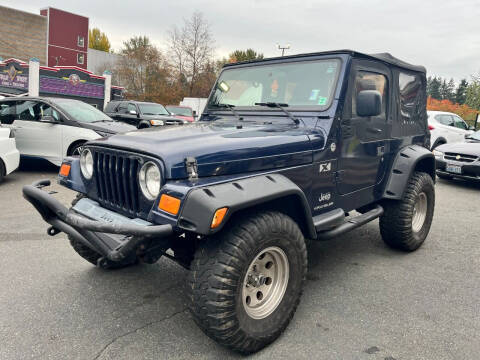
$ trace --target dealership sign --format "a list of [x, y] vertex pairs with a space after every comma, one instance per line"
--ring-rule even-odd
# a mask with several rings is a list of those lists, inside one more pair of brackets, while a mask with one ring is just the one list
[[22, 89], [28, 89], [28, 70], [25, 74], [23, 70], [18, 70], [12, 63], [2, 69], [0, 68], [0, 86], [7, 87]]

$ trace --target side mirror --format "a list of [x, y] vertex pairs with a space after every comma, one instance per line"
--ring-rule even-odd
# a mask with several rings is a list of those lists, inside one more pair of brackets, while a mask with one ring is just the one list
[[468, 126], [468, 130], [475, 130], [475, 126]]
[[382, 108], [382, 97], [379, 91], [373, 90], [363, 90], [358, 93], [356, 99], [356, 106], [357, 114], [362, 117], [366, 117], [377, 116], [381, 114]]
[[479, 129], [480, 121], [480, 113], [477, 113], [474, 125], [474, 130], [475, 130]]
[[137, 112], [134, 110], [130, 110], [129, 113], [131, 115], [137, 115]]
[[54, 116], [46, 115], [40, 118], [40, 122], [47, 123], [57, 123], [57, 121], [52, 117]]

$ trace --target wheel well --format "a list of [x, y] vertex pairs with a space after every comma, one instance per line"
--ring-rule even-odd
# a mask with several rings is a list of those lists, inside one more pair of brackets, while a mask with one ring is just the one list
[[71, 144], [70, 145], [67, 151], [67, 156], [69, 156], [71, 155], [74, 148], [75, 147], [78, 145], [80, 145], [86, 142], [88, 140], [79, 140], [75, 141]]
[[436, 147], [440, 145], [445, 144], [447, 143], [446, 139], [442, 137], [438, 138], [437, 138], [435, 142], [432, 146], [431, 148], [432, 150]]
[[415, 168], [415, 172], [416, 171], [424, 172], [430, 175], [435, 182], [435, 159], [430, 157], [427, 158], [423, 158], [416, 164]]
[[6, 176], [6, 166], [2, 159], [0, 157], [0, 176]]
[[301, 200], [298, 195], [292, 194], [289, 195], [250, 207], [239, 210], [232, 215], [228, 221], [230, 222], [239, 216], [246, 216], [252, 213], [252, 211], [278, 211], [292, 218], [297, 223], [305, 238], [312, 238], [313, 234], [310, 233], [308, 224], [307, 216]]

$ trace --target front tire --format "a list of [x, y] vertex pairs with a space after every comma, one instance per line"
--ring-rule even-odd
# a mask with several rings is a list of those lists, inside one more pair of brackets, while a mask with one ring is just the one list
[[405, 251], [413, 251], [419, 248], [425, 240], [429, 232], [433, 218], [435, 201], [435, 192], [433, 179], [427, 173], [421, 172], [414, 172], [409, 181], [402, 200], [392, 200], [384, 203], [384, 213], [380, 218], [380, 229], [382, 237], [385, 243], [391, 247]]
[[197, 324], [210, 337], [221, 344], [241, 353], [252, 353], [258, 351], [278, 338], [288, 325], [294, 314], [299, 303], [307, 269], [307, 253], [303, 235], [297, 225], [289, 216], [276, 212], [262, 212], [237, 220], [233, 225], [216, 236], [205, 240], [198, 248], [192, 263], [189, 281], [190, 309]]

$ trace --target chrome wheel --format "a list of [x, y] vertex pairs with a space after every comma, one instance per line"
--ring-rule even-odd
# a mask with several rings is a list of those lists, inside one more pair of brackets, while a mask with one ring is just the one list
[[428, 206], [428, 202], [426, 194], [422, 191], [417, 198], [414, 206], [412, 220], [412, 230], [415, 232], [419, 232], [422, 228], [426, 219]]
[[289, 266], [288, 259], [284, 251], [278, 247], [268, 247], [260, 252], [250, 264], [244, 279], [242, 291], [242, 300], [245, 311], [252, 319], [262, 319], [270, 315], [278, 306], [283, 298], [288, 285], [289, 275]]

